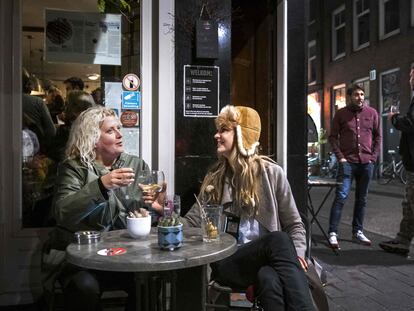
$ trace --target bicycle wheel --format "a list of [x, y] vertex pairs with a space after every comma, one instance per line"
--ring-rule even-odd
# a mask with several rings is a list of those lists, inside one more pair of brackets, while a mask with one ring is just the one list
[[399, 177], [402, 183], [405, 184], [407, 183], [407, 179], [405, 167], [403, 166], [402, 166], [399, 173]]
[[377, 180], [377, 183], [383, 185], [388, 184], [394, 177], [393, 167], [392, 164], [384, 163], [379, 163], [375, 171], [375, 176]]

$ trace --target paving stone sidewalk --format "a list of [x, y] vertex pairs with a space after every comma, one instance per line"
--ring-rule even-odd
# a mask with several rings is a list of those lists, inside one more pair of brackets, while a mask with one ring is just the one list
[[[376, 230], [376, 234], [366, 229], [365, 233], [373, 242], [372, 246], [368, 247], [353, 242], [351, 236], [350, 215], [353, 211], [344, 211], [348, 216], [342, 221], [339, 229], [340, 247], [339, 255], [334, 254], [317, 226], [313, 224], [313, 239], [317, 244], [312, 244], [312, 254], [322, 265], [327, 270], [328, 282], [325, 288], [328, 298], [331, 311], [341, 311], [345, 310], [356, 311], [380, 311], [384, 310], [395, 311], [401, 311], [414, 310], [414, 260], [408, 260], [403, 256], [386, 253], [379, 248], [378, 243], [390, 238], [390, 232], [395, 233], [396, 228], [388, 229], [387, 219], [393, 219], [393, 228], [399, 222], [401, 210], [394, 207], [388, 213], [385, 207], [380, 205], [388, 204], [398, 206], [402, 197], [402, 192], [400, 186], [394, 189], [390, 187], [383, 188], [375, 186], [371, 194], [371, 206], [375, 201], [375, 206], [371, 207], [371, 215], [366, 217], [377, 221], [369, 226]], [[326, 203], [324, 210], [318, 218], [323, 228], [327, 228], [329, 211], [333, 196]], [[317, 204], [322, 196], [323, 191], [312, 194]], [[386, 191], [395, 193], [394, 200], [391, 204], [387, 201], [391, 198]], [[388, 234], [377, 234], [385, 231]]]

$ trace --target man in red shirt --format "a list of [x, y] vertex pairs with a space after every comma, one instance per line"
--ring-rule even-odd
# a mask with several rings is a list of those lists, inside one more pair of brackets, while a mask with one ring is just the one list
[[339, 167], [337, 181], [342, 183], [336, 188], [336, 195], [331, 210], [329, 224], [329, 240], [332, 247], [338, 248], [338, 227], [343, 206], [349, 194], [352, 182], [354, 178], [356, 182], [355, 193], [355, 201], [352, 228], [353, 240], [365, 245], [371, 245], [371, 241], [363, 234], [363, 224], [369, 183], [371, 178], [374, 166], [381, 147], [381, 135], [379, 119], [377, 111], [364, 103], [364, 91], [359, 85], [354, 85], [346, 91], [350, 99], [347, 106], [337, 111], [334, 117], [329, 140], [333, 151], [338, 159]]

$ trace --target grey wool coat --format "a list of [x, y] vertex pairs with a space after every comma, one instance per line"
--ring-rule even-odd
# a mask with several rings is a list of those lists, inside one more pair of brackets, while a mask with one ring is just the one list
[[[293, 197], [289, 183], [281, 167], [275, 163], [264, 160], [263, 163], [261, 180], [262, 184], [259, 196], [259, 202], [258, 213], [254, 216], [261, 226], [262, 226], [270, 232], [277, 231], [284, 231], [290, 236], [295, 246], [298, 256], [305, 257], [306, 245], [306, 231]], [[201, 215], [199, 206], [195, 203], [187, 214], [181, 219], [185, 226], [201, 227]], [[222, 205], [232, 201], [231, 195], [231, 191], [227, 183], [223, 190]], [[232, 206], [229, 211], [235, 215], [240, 216], [240, 211]]]

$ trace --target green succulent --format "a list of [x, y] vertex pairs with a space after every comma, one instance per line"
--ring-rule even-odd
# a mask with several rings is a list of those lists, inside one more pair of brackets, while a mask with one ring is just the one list
[[165, 227], [170, 227], [177, 226], [181, 224], [179, 217], [180, 216], [174, 213], [171, 215], [169, 215], [161, 217], [158, 222], [158, 226]]

